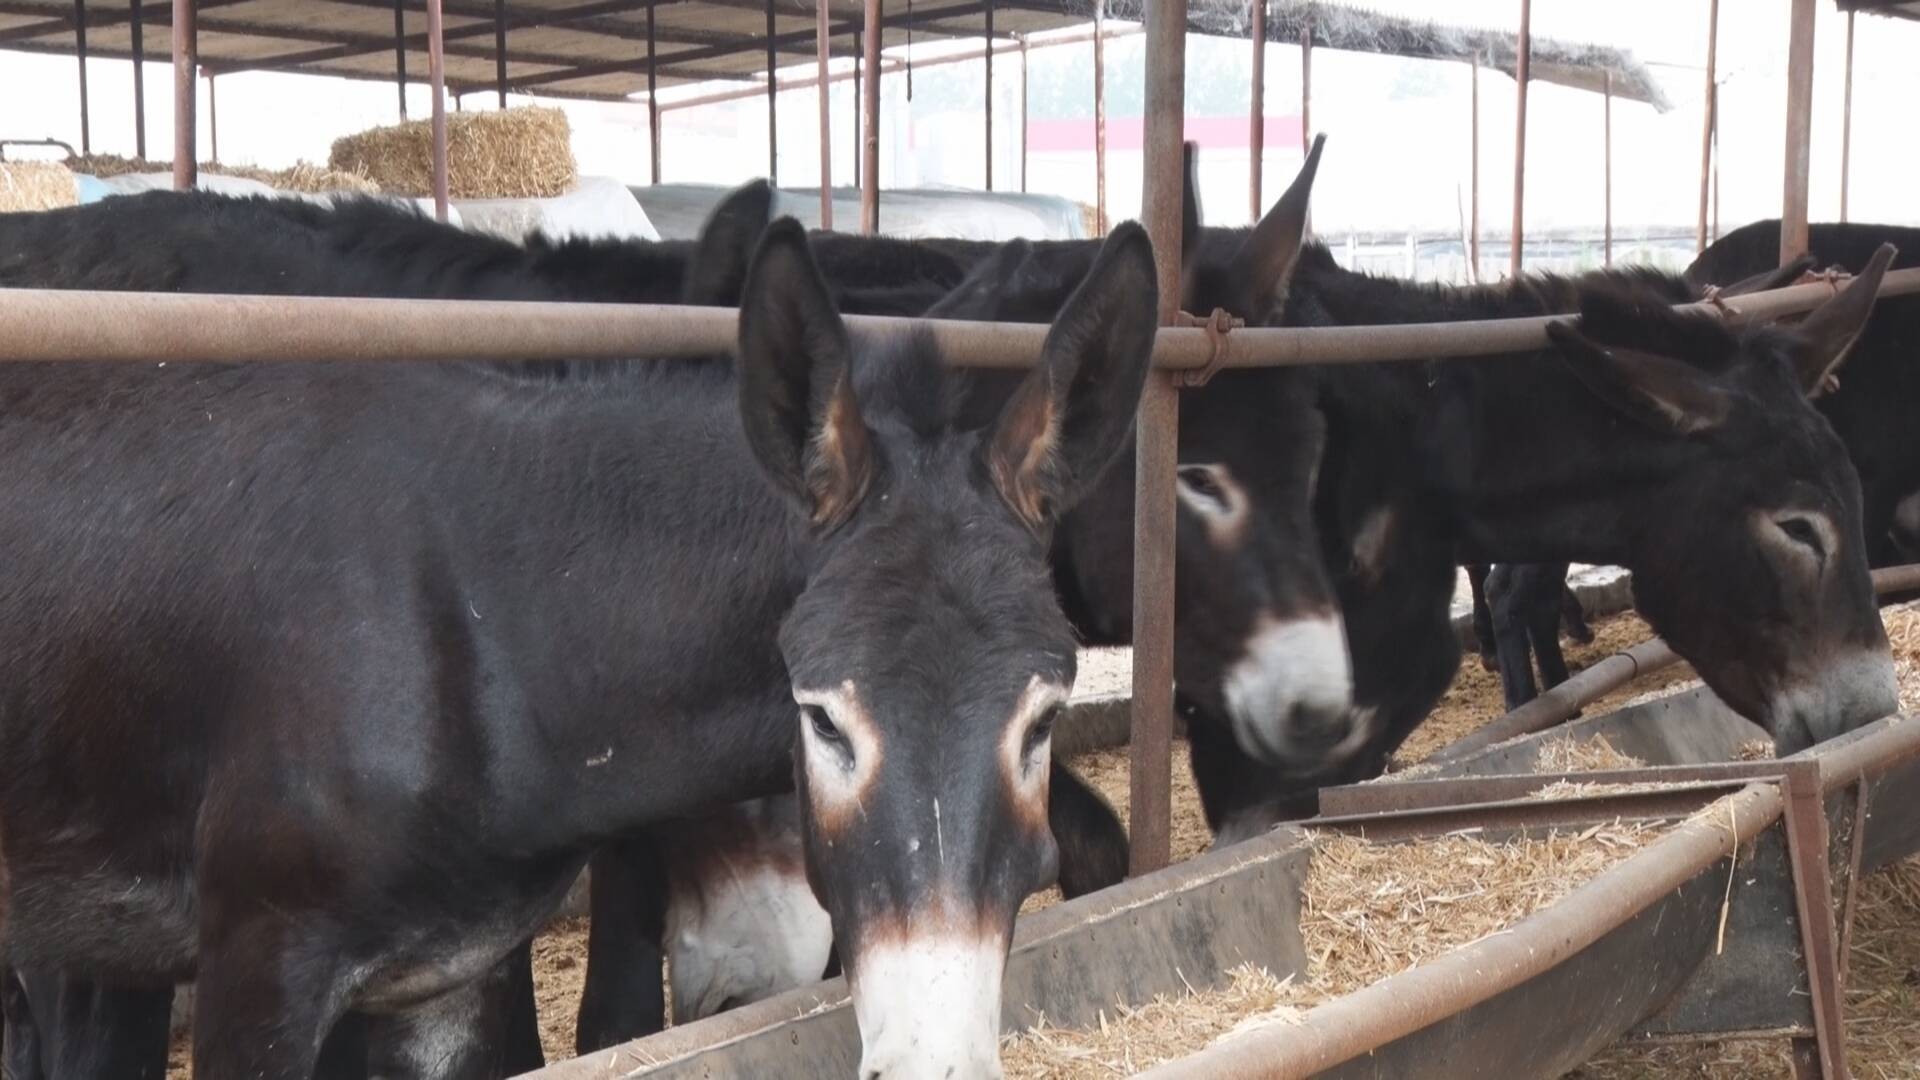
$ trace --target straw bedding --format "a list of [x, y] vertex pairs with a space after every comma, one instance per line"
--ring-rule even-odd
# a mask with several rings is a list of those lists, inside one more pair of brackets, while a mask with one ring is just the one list
[[77, 191], [73, 172], [62, 163], [42, 161], [0, 162], [0, 212], [31, 211], [52, 209], [75, 205], [77, 201]]
[[[578, 173], [570, 142], [570, 128], [564, 112], [553, 108], [521, 107], [504, 110], [455, 113], [447, 117], [449, 192], [454, 199], [545, 198], [562, 195], [577, 185]], [[329, 162], [332, 169], [365, 174], [389, 193], [421, 197], [432, 194], [432, 146], [430, 121], [423, 120], [372, 129], [334, 141]]]
[[[202, 174], [223, 176], [257, 181], [277, 190], [304, 193], [324, 193], [341, 192], [371, 194], [380, 193], [381, 187], [363, 173], [326, 167], [303, 161], [283, 169], [266, 169], [253, 166], [203, 162], [198, 167]], [[131, 158], [110, 154], [94, 154], [70, 159], [67, 163], [73, 171], [98, 177], [109, 177], [141, 173], [171, 172], [171, 162]]]
[[1299, 1022], [1300, 1012], [1498, 932], [1559, 899], [1661, 834], [1657, 826], [1621, 823], [1545, 837], [1494, 843], [1461, 834], [1404, 844], [1375, 844], [1343, 835], [1318, 836], [1303, 895], [1301, 929], [1308, 961], [1304, 979], [1281, 981], [1258, 969], [1239, 968], [1224, 988], [1160, 997], [1137, 1009], [1119, 1007], [1095, 1029], [1077, 1031], [1046, 1027], [1006, 1040], [1003, 1055], [1009, 1078], [1076, 1080], [1127, 1075], [1150, 1065], [1191, 1054], [1233, 1032], [1272, 1023]]

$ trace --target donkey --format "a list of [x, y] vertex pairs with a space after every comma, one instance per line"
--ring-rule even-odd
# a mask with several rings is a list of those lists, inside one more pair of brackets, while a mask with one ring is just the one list
[[552, 910], [595, 842], [697, 806], [777, 790], [790, 769], [799, 786], [807, 865], [841, 941], [863, 1039], [862, 1076], [996, 1073], [999, 971], [1018, 900], [1053, 874], [1045, 810], [1048, 732], [1073, 671], [1072, 637], [1046, 586], [1046, 537], [1125, 441], [1152, 342], [1156, 287], [1145, 233], [1124, 225], [1055, 324], [1037, 368], [987, 430], [954, 427], [959, 388], [923, 335], [856, 341], [841, 324], [796, 223], [773, 226], [747, 273], [737, 374], [671, 365], [622, 369], [590, 384], [508, 382], [456, 365], [415, 365], [374, 373], [354, 365], [12, 365], [5, 371], [12, 586], [0, 611], [0, 641], [17, 686], [0, 707], [0, 815], [11, 880], [7, 956], [26, 965], [136, 978], [198, 977], [194, 1069], [201, 1078], [311, 1076], [324, 1034], [349, 1007], [375, 1013], [374, 1069], [392, 1075], [498, 1075], [472, 1017], [497, 1010], [502, 959]]
[[[1370, 735], [1338, 783], [1374, 776], [1450, 683], [1460, 657], [1448, 616], [1458, 560], [1615, 562], [1633, 569], [1642, 611], [1730, 705], [1768, 728], [1786, 752], [1878, 717], [1893, 706], [1890, 658], [1876, 617], [1858, 527], [1858, 482], [1833, 431], [1805, 401], [1812, 375], [1838, 362], [1870, 313], [1878, 275], [1864, 276], [1794, 331], [1729, 327], [1665, 310], [1688, 293], [1663, 275], [1619, 271], [1576, 280], [1533, 278], [1492, 288], [1448, 290], [1342, 271], [1324, 247], [1278, 245], [1259, 279], [1243, 269], [1211, 279], [1220, 305], [1254, 323], [1364, 326], [1579, 311], [1580, 322], [1557, 328], [1551, 348], [1520, 357], [1308, 369], [1328, 432], [1313, 498], [1325, 563], [1334, 573], [1353, 661], [1356, 711]], [[1195, 774], [1219, 843], [1314, 810], [1313, 786], [1278, 775], [1221, 741], [1194, 736]], [[1200, 266], [1220, 265], [1219, 252], [1254, 247], [1243, 266], [1258, 266], [1261, 223], [1255, 230], [1205, 230]], [[1689, 503], [1717, 509], [1676, 514]]]

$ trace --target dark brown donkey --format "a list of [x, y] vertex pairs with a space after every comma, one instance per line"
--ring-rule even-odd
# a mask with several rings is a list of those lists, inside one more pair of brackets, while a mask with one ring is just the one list
[[1045, 808], [1049, 727], [1074, 673], [1073, 640], [1048, 588], [1048, 533], [1124, 442], [1148, 362], [1157, 289], [1144, 232], [1123, 226], [1050, 332], [1039, 366], [984, 432], [951, 424], [962, 387], [922, 334], [856, 340], [840, 322], [796, 224], [772, 227], [746, 277], [736, 375], [710, 365], [631, 365], [596, 379], [530, 383], [459, 365], [7, 365], [0, 371], [9, 583], [0, 593], [0, 639], [12, 685], [0, 702], [0, 818], [9, 871], [8, 957], [24, 965], [118, 980], [198, 978], [194, 1073], [204, 1080], [309, 1077], [328, 1028], [349, 1008], [374, 1013], [374, 1072], [394, 1076], [498, 1076], [482, 1017], [500, 1004], [503, 959], [549, 915], [595, 842], [697, 806], [778, 790], [797, 771], [808, 871], [827, 905], [851, 975], [867, 1076], [996, 1074], [999, 976], [1015, 908], [1054, 872]]

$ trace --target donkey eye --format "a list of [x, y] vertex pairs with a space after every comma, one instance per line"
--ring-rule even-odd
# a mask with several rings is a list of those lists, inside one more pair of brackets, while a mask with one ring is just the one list
[[1816, 555], [1824, 558], [1826, 553], [1818, 531], [1808, 519], [1796, 517], [1777, 520], [1776, 524], [1787, 537], [1808, 548]]
[[1031, 758], [1040, 747], [1047, 743], [1063, 710], [1061, 706], [1056, 704], [1047, 709], [1030, 727], [1025, 737], [1022, 754], [1023, 758]]
[[1212, 468], [1207, 466], [1186, 466], [1178, 469], [1177, 475], [1178, 482], [1194, 495], [1211, 501], [1226, 510], [1228, 500], [1225, 490], [1218, 481]]
[[802, 705], [801, 709], [802, 715], [817, 737], [830, 744], [841, 747], [846, 746], [846, 739], [844, 735], [833, 722], [824, 708], [816, 705]]

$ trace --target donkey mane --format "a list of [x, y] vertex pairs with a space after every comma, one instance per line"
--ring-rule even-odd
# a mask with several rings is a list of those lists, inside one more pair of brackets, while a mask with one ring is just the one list
[[863, 415], [870, 421], [885, 419], [897, 423], [917, 437], [931, 438], [951, 431], [957, 426], [961, 405], [966, 398], [971, 381], [966, 372], [948, 367], [929, 331], [917, 325], [903, 333], [864, 336], [855, 351], [853, 383]]

